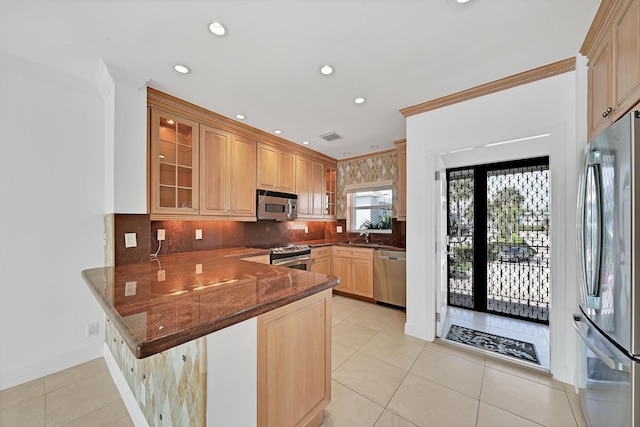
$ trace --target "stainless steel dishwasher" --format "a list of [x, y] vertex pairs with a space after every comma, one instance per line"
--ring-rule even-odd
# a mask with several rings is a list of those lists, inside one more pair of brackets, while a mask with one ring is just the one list
[[392, 304], [397, 306], [406, 307], [406, 253], [402, 251], [384, 250], [376, 249], [374, 252], [373, 296], [376, 301]]

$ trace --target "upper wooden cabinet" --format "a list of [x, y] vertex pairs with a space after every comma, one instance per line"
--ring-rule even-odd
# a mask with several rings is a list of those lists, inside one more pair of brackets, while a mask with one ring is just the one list
[[150, 195], [151, 213], [187, 215], [198, 215], [198, 152], [199, 146], [198, 135], [199, 123], [171, 114], [153, 110], [151, 114], [150, 179]]
[[295, 155], [290, 152], [284, 151], [274, 146], [262, 143], [258, 143], [257, 168], [257, 188], [277, 191], [289, 193], [296, 193], [295, 183], [296, 181], [295, 160]]
[[323, 204], [324, 208], [323, 216], [327, 219], [336, 219], [336, 196], [337, 190], [336, 171], [336, 167], [330, 167], [325, 165], [324, 171], [325, 177], [325, 182], [324, 191], [325, 191]]
[[[295, 194], [301, 193], [301, 204], [305, 213], [300, 217], [309, 220], [335, 219], [335, 159], [233, 120], [151, 88], [147, 88], [149, 173], [148, 204], [152, 220], [182, 219], [256, 221], [256, 188]], [[331, 172], [333, 177], [331, 184], [325, 179]], [[296, 173], [297, 165], [301, 165], [301, 173]], [[325, 214], [328, 208], [332, 215]], [[300, 192], [296, 187], [299, 182]], [[326, 198], [329, 193], [334, 196]]]
[[302, 156], [296, 156], [296, 163], [295, 167], [296, 173], [296, 187], [298, 198], [298, 218], [323, 218], [324, 214], [323, 200], [324, 186], [324, 164], [312, 160]]
[[589, 139], [601, 132], [610, 124], [626, 113], [640, 101], [640, 0], [621, 0], [602, 3], [580, 52], [588, 58], [588, 121]]
[[219, 215], [227, 217], [243, 217], [248, 220], [254, 220], [256, 215], [255, 189], [256, 142], [247, 140], [220, 129], [202, 125], [200, 137], [200, 162], [201, 176], [200, 189], [201, 193], [200, 210], [201, 215]]
[[406, 155], [406, 139], [394, 141], [397, 147], [398, 163], [398, 175], [397, 200], [398, 205], [397, 214], [397, 221], [406, 221]]

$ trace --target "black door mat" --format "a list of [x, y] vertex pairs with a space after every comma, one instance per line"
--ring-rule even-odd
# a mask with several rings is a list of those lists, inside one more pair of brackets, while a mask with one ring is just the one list
[[503, 355], [513, 357], [525, 361], [537, 364], [540, 364], [535, 348], [534, 344], [513, 339], [499, 336], [456, 325], [452, 325], [447, 334], [446, 339], [497, 353]]

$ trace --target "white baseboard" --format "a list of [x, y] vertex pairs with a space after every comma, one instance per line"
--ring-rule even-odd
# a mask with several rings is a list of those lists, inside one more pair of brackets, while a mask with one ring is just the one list
[[427, 330], [423, 327], [419, 327], [419, 326], [415, 324], [411, 324], [407, 322], [404, 329], [405, 334], [424, 340], [429, 341], [433, 341], [434, 337], [433, 330], [430, 335]]
[[149, 427], [148, 423], [138, 404], [134, 395], [130, 388], [115, 359], [111, 353], [106, 343], [104, 343], [104, 358], [110, 373], [133, 422], [136, 427]]
[[67, 369], [103, 356], [102, 341], [73, 353], [65, 354], [65, 355], [14, 371], [6, 373], [0, 375], [0, 391], [41, 378], [48, 375]]

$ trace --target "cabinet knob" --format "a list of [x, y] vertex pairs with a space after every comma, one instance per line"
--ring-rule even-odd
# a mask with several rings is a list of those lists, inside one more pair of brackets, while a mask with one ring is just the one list
[[602, 117], [606, 118], [613, 110], [613, 108], [612, 107], [608, 107], [606, 111], [602, 113]]

